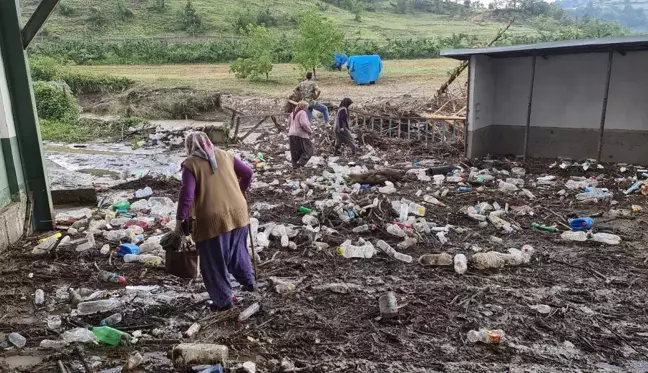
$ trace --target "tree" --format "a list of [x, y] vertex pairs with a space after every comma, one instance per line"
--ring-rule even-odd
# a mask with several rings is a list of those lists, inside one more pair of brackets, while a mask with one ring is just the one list
[[191, 0], [187, 0], [186, 6], [183, 10], [181, 15], [182, 19], [182, 29], [187, 32], [193, 35], [197, 34], [202, 32], [202, 21], [195, 8], [194, 8]]
[[365, 9], [364, 3], [360, 0], [350, 0], [350, 2], [349, 6], [350, 10], [355, 16], [355, 21], [360, 22], [361, 22], [362, 18], [362, 14], [364, 13]]
[[299, 33], [293, 47], [294, 57], [294, 62], [301, 66], [303, 70], [308, 71], [312, 70], [316, 78], [316, 68], [326, 64], [332, 63], [334, 54], [341, 47], [343, 39], [343, 34], [334, 26], [332, 22], [323, 17], [315, 10], [311, 10], [303, 15], [299, 22]]
[[271, 35], [264, 26], [256, 26], [249, 24], [245, 30], [247, 36], [246, 40], [246, 44], [242, 52], [244, 57], [238, 59], [230, 65], [230, 72], [233, 72], [238, 79], [254, 79], [261, 75], [265, 75], [268, 80], [269, 74], [273, 69], [272, 56], [273, 40]]
[[403, 14], [407, 13], [408, 7], [409, 7], [408, 0], [398, 0], [396, 1], [398, 2], [390, 4], [394, 7], [394, 11], [399, 14]]

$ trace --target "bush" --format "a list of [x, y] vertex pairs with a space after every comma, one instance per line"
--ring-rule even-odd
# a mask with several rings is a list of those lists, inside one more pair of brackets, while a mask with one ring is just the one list
[[248, 25], [270, 27], [274, 27], [280, 25], [280, 19], [271, 12], [269, 8], [264, 9], [266, 10], [260, 10], [254, 13], [252, 10], [248, 9], [237, 13], [232, 23], [232, 26], [237, 33], [245, 33]]
[[181, 20], [182, 30], [187, 32], [193, 35], [201, 33], [203, 30], [203, 26], [201, 17], [198, 14], [191, 1], [192, 0], [188, 0], [181, 14]]
[[134, 18], [134, 13], [127, 7], [123, 1], [124, 0], [118, 0], [117, 4], [117, 8], [118, 14], [121, 20], [123, 21], [127, 21], [133, 18]]
[[69, 85], [73, 92], [78, 93], [113, 92], [118, 91], [122, 91], [130, 87], [133, 83], [133, 81], [127, 78], [107, 75], [103, 74], [91, 74], [67, 73], [62, 76], [62, 79]]
[[67, 5], [63, 3], [60, 3], [58, 9], [59, 13], [63, 16], [70, 17], [75, 15], [76, 14], [76, 10], [71, 6]]
[[110, 21], [103, 10], [99, 8], [95, 7], [89, 8], [90, 14], [86, 21], [89, 28], [95, 30], [99, 30], [109, 25]]
[[75, 97], [68, 86], [64, 83], [52, 82], [44, 82], [38, 81], [33, 84], [36, 101], [37, 110], [39, 117], [50, 121], [67, 122], [71, 123], [77, 120], [79, 115], [79, 108]]
[[30, 67], [32, 80], [37, 81], [49, 81], [58, 80], [61, 74], [60, 67], [63, 63], [58, 59], [54, 58], [45, 56], [45, 57], [34, 58], [30, 59]]

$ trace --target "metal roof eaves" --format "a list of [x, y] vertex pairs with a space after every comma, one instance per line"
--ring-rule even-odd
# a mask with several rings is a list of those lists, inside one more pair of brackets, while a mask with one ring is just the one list
[[467, 59], [473, 55], [488, 55], [492, 57], [503, 56], [527, 56], [535, 54], [541, 55], [562, 54], [571, 49], [575, 53], [584, 53], [608, 50], [621, 50], [643, 48], [648, 50], [648, 35], [636, 35], [629, 36], [593, 39], [584, 39], [517, 45], [513, 46], [495, 47], [468, 49], [442, 50], [439, 54], [443, 57], [459, 59]]

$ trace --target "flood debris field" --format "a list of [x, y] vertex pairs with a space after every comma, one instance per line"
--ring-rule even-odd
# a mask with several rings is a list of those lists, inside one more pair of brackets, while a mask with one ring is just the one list
[[[119, 372], [129, 358], [141, 354], [134, 372], [180, 372], [192, 369], [174, 365], [167, 355], [175, 344], [197, 342], [228, 346], [229, 355], [224, 367], [230, 371], [252, 371], [250, 361], [261, 372], [645, 372], [648, 368], [647, 264], [645, 229], [648, 196], [622, 193], [634, 183], [642, 167], [535, 159], [524, 162], [515, 159], [465, 160], [454, 146], [427, 147], [419, 142], [379, 138], [369, 133], [357, 133], [363, 149], [357, 157], [332, 157], [330, 130], [318, 130], [316, 155], [305, 169], [292, 170], [287, 154], [286, 134], [272, 134], [254, 144], [229, 147], [256, 168], [254, 184], [248, 193], [258, 264], [258, 292], [244, 293], [235, 285], [236, 309], [214, 314], [206, 310], [207, 295], [201, 279], [187, 280], [167, 275], [159, 261], [125, 263], [116, 253], [119, 239], [139, 242], [143, 253], [164, 258], [157, 240], [172, 228], [176, 207], [166, 199], [178, 191], [177, 179], [146, 178], [108, 190], [104, 208], [56, 217], [62, 238], [52, 247], [34, 251], [40, 240], [54, 232], [31, 236], [4, 253], [0, 267], [2, 371], [13, 372], [71, 372]], [[99, 326], [101, 320], [118, 312], [123, 320], [112, 327], [126, 333], [118, 347], [90, 340], [85, 343], [64, 343], [75, 329]], [[499, 345], [468, 342], [469, 330], [500, 329], [506, 334]], [[565, 236], [569, 217], [593, 217], [594, 223], [588, 234]], [[396, 297], [398, 312], [395, 318], [381, 318], [378, 298], [391, 290]], [[501, 268], [477, 269], [475, 258], [492, 251], [502, 253]], [[468, 270], [461, 275], [442, 257], [424, 256], [444, 253], [468, 257]], [[110, 213], [110, 204], [130, 197], [132, 219]], [[126, 286], [98, 280], [98, 268], [126, 277]], [[245, 322], [237, 322], [238, 313], [258, 301], [262, 309]], [[154, 190], [148, 201], [132, 198], [133, 191], [149, 185]], [[447, 164], [462, 167], [441, 177], [428, 170]], [[378, 246], [381, 239], [405, 257], [391, 258]], [[18, 333], [27, 340], [23, 348], [9, 342], [9, 333]], [[84, 302], [107, 301], [98, 313], [89, 312]], [[195, 322], [202, 328], [190, 338], [183, 335]], [[559, 233], [532, 228], [532, 223], [556, 227]], [[529, 244], [533, 251], [508, 253], [510, 248], [520, 249]], [[43, 303], [34, 298], [39, 288], [45, 294]], [[70, 287], [82, 298], [70, 300]], [[310, 215], [299, 214], [302, 206], [313, 211]], [[366, 257], [352, 258], [354, 251]]]

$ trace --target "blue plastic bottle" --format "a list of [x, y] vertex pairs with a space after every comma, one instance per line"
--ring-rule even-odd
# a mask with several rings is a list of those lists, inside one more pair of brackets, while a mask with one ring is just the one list
[[569, 220], [569, 224], [572, 230], [575, 231], [585, 231], [589, 229], [593, 226], [593, 219], [592, 219], [588, 217], [581, 217], [583, 218], [579, 218], [571, 219]]
[[136, 245], [128, 243], [124, 244], [121, 244], [119, 247], [118, 257], [122, 257], [127, 254], [134, 254], [136, 255], [140, 253], [140, 248]]

